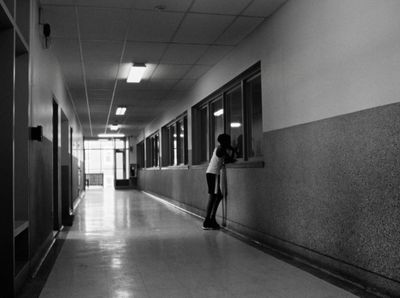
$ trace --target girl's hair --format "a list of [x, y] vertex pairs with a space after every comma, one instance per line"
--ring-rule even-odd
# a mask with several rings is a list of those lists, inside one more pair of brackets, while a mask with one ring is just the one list
[[218, 134], [217, 141], [222, 145], [229, 145], [231, 141], [230, 135], [226, 134], [220, 134], [219, 136]]

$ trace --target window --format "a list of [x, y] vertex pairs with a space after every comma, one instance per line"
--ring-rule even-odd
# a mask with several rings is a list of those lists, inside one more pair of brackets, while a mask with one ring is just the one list
[[158, 167], [159, 165], [159, 133], [157, 132], [152, 135], [146, 138], [146, 167]]
[[245, 81], [245, 94], [247, 106], [248, 120], [249, 118], [248, 128], [249, 132], [248, 139], [248, 154], [249, 158], [260, 156], [262, 156], [262, 112], [261, 89], [261, 78], [259, 74]]
[[218, 135], [224, 132], [224, 118], [223, 101], [222, 97], [220, 97], [212, 102], [211, 105], [211, 150], [216, 147], [217, 143], [217, 139]]
[[231, 144], [235, 151], [237, 159], [245, 161], [262, 157], [262, 109], [261, 86], [260, 64], [258, 63], [218, 90], [192, 109], [193, 125], [193, 164], [201, 164], [206, 162], [210, 159], [214, 148], [218, 145], [217, 140], [218, 135], [225, 132], [231, 136]]
[[144, 141], [143, 141], [137, 144], [137, 160], [138, 168], [144, 168], [145, 166], [145, 153], [144, 149], [145, 149], [144, 145]]
[[162, 166], [173, 166], [188, 164], [187, 134], [187, 117], [188, 116], [184, 115], [179, 117], [172, 122], [162, 128]]
[[231, 144], [235, 151], [237, 158], [243, 158], [243, 119], [242, 115], [243, 111], [242, 100], [241, 86], [239, 85], [232, 90], [227, 92], [225, 96], [226, 100], [227, 113], [226, 118], [226, 133], [231, 136]]

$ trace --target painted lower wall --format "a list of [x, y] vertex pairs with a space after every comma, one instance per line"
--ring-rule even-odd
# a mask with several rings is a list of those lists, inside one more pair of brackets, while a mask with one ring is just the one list
[[[228, 227], [252, 238], [298, 255], [331, 270], [395, 296], [400, 295], [400, 197], [400, 104], [392, 104], [381, 107], [264, 133], [264, 168], [228, 168], [228, 190], [227, 211]], [[175, 200], [181, 206], [199, 214], [203, 215], [207, 198], [205, 175], [205, 168], [191, 168], [170, 170], [140, 170], [139, 175], [139, 187], [144, 190], [159, 194]]]

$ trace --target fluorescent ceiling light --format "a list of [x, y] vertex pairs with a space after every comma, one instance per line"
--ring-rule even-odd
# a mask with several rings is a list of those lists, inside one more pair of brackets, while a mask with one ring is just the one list
[[241, 127], [241, 123], [237, 122], [234, 122], [230, 123], [230, 125], [232, 128], [236, 128]]
[[118, 138], [125, 137], [125, 134], [98, 134], [98, 137], [101, 138]]
[[124, 115], [127, 109], [126, 107], [118, 107], [116, 111], [116, 115]]
[[143, 76], [146, 69], [146, 65], [143, 63], [134, 63], [131, 67], [127, 80], [128, 83], [139, 83], [141, 80]]
[[114, 124], [110, 126], [110, 130], [113, 131], [117, 131], [119, 129], [119, 125], [118, 124]]
[[219, 116], [223, 115], [223, 109], [221, 109], [217, 110], [215, 113], [214, 111], [214, 116], [218, 117]]

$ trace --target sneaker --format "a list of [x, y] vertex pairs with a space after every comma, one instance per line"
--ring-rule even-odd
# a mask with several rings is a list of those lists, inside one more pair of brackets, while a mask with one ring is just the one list
[[215, 221], [214, 220], [211, 224], [212, 229], [217, 230], [219, 230], [221, 228], [219, 224]]
[[213, 226], [213, 225], [209, 220], [205, 220], [202, 227], [203, 230], [210, 230], [214, 229]]

